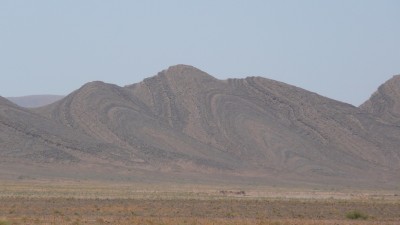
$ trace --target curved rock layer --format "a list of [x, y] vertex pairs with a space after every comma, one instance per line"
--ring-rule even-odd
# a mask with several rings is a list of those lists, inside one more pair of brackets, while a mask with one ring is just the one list
[[[302, 89], [279, 82], [259, 77], [251, 77], [240, 79], [219, 80], [191, 66], [179, 65], [170, 68], [142, 82], [124, 87], [98, 82], [88, 83], [59, 102], [34, 110], [39, 114], [61, 125], [130, 153], [130, 158], [123, 158], [134, 166], [145, 165], [157, 170], [176, 171], [220, 172], [256, 176], [264, 175], [301, 177], [305, 179], [356, 179], [364, 180], [373, 179], [380, 180], [399, 179], [400, 159], [400, 152], [397, 147], [400, 143], [400, 129], [392, 124], [382, 122], [374, 115], [351, 105], [332, 100]], [[125, 157], [116, 152], [115, 157]]]
[[114, 159], [112, 152], [116, 152], [122, 155], [130, 155], [126, 150], [117, 148], [85, 134], [61, 125], [33, 112], [15, 105], [4, 98], [0, 97], [0, 157], [2, 162], [10, 161], [22, 164], [25, 163], [61, 163], [65, 164], [76, 163], [109, 163]]

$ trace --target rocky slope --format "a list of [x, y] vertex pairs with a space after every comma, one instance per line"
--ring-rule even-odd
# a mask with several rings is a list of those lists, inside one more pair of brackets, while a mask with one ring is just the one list
[[[396, 185], [400, 180], [400, 133], [398, 107], [399, 81], [398, 76], [384, 84], [370, 100], [359, 108], [321, 96], [294, 86], [260, 77], [251, 77], [240, 79], [219, 80], [202, 71], [190, 66], [177, 64], [139, 83], [122, 87], [97, 81], [86, 84], [61, 100], [47, 106], [29, 110], [18, 106], [0, 97], [0, 175], [11, 162], [14, 170], [29, 163], [28, 170], [35, 171], [44, 166], [60, 171], [74, 171], [81, 174], [90, 169], [89, 179], [99, 176], [115, 177], [117, 173], [125, 179], [141, 176], [145, 178], [157, 176], [168, 181], [181, 175], [183, 180], [213, 179], [222, 182], [230, 177], [236, 182], [253, 183], [271, 183], [288, 182], [292, 185], [308, 183], [347, 186]], [[103, 174], [106, 167], [108, 172]]]
[[83, 133], [88, 136], [132, 153], [133, 166], [145, 165], [153, 170], [165, 171], [238, 174], [248, 176], [268, 176], [317, 181], [329, 180], [333, 181], [338, 179], [344, 182], [354, 180], [377, 182], [378, 181], [399, 180], [400, 158], [400, 129], [391, 123], [385, 122], [375, 114], [344, 103], [332, 100], [302, 89], [279, 82], [259, 77], [251, 77], [240, 79], [219, 80], [191, 66], [177, 65], [139, 83], [124, 87], [98, 82], [89, 83], [60, 101], [48, 106], [34, 110], [35, 112], [63, 126]]
[[380, 120], [391, 124], [395, 124], [400, 126], [400, 75], [397, 75], [379, 87], [377, 91], [372, 95], [370, 99], [360, 106], [360, 108], [370, 113], [376, 117], [382, 119]]
[[125, 158], [129, 153], [123, 150], [99, 140], [49, 120], [27, 109], [19, 107], [4, 98], [0, 97], [0, 159], [2, 163], [7, 162], [13, 162], [22, 164], [27, 163], [53, 163], [74, 164], [110, 163], [115, 159], [114, 154], [124, 154]]

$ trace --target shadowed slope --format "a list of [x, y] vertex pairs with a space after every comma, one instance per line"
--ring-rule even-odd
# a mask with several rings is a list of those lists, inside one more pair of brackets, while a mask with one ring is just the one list
[[381, 123], [367, 113], [351, 105], [332, 100], [293, 86], [259, 77], [221, 81], [191, 66], [177, 65], [139, 83], [124, 87], [98, 82], [89, 83], [59, 102], [36, 110], [50, 119], [108, 143], [131, 151], [137, 160], [159, 170], [190, 171], [217, 171], [256, 176], [277, 176], [283, 179], [292, 178], [317, 181], [338, 179], [368, 181], [398, 179], [399, 161], [399, 150], [395, 147], [400, 144], [400, 130], [393, 126]]
[[377, 91], [372, 95], [370, 99], [360, 106], [360, 108], [370, 113], [384, 121], [391, 124], [396, 124], [400, 126], [400, 75], [397, 75], [379, 87]]

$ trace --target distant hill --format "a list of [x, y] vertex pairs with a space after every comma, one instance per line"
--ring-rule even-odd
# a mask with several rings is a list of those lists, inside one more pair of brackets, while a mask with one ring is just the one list
[[65, 96], [57, 95], [29, 95], [31, 96], [11, 97], [7, 97], [7, 99], [16, 104], [22, 107], [30, 108], [34, 108], [44, 106], [50, 104], [59, 100], [63, 98]]
[[[0, 121], [3, 127], [0, 134], [3, 138], [0, 148], [3, 155], [18, 161], [30, 158], [32, 163], [46, 162], [46, 166], [69, 165], [84, 172], [92, 168], [106, 169], [110, 174], [119, 174], [126, 179], [149, 173], [167, 180], [179, 176], [201, 179], [212, 179], [223, 182], [229, 179], [233, 182], [303, 185], [308, 184], [327, 186], [392, 187], [400, 182], [400, 129], [395, 120], [384, 120], [365, 106], [360, 108], [324, 97], [312, 92], [280, 82], [260, 77], [248, 77], [244, 79], [219, 80], [193, 66], [177, 65], [169, 68], [139, 83], [123, 87], [98, 81], [88, 83], [61, 100], [46, 106], [30, 110], [20, 108], [5, 100], [1, 108]], [[95, 180], [95, 173], [88, 177]], [[398, 114], [392, 113], [393, 119]], [[42, 149], [47, 149], [45, 154]]]

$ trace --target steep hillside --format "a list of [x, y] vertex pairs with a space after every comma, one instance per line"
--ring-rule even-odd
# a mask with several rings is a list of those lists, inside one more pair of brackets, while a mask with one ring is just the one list
[[195, 172], [207, 173], [214, 172], [255, 176], [270, 176], [285, 179], [298, 179], [318, 182], [339, 180], [343, 182], [356, 180], [370, 182], [399, 180], [400, 152], [397, 147], [400, 143], [400, 129], [393, 125], [381, 122], [371, 114], [350, 105], [329, 99], [293, 86], [259, 77], [251, 77], [240, 79], [219, 80], [191, 66], [177, 65], [139, 83], [123, 87], [101, 82], [93, 82], [85, 85], [59, 102], [34, 110], [38, 113], [59, 124], [133, 153], [135, 160], [160, 171]]
[[396, 124], [400, 126], [400, 74], [392, 78], [379, 87], [377, 91], [372, 95], [370, 99], [360, 106], [360, 108], [370, 113], [384, 121], [390, 124]]

